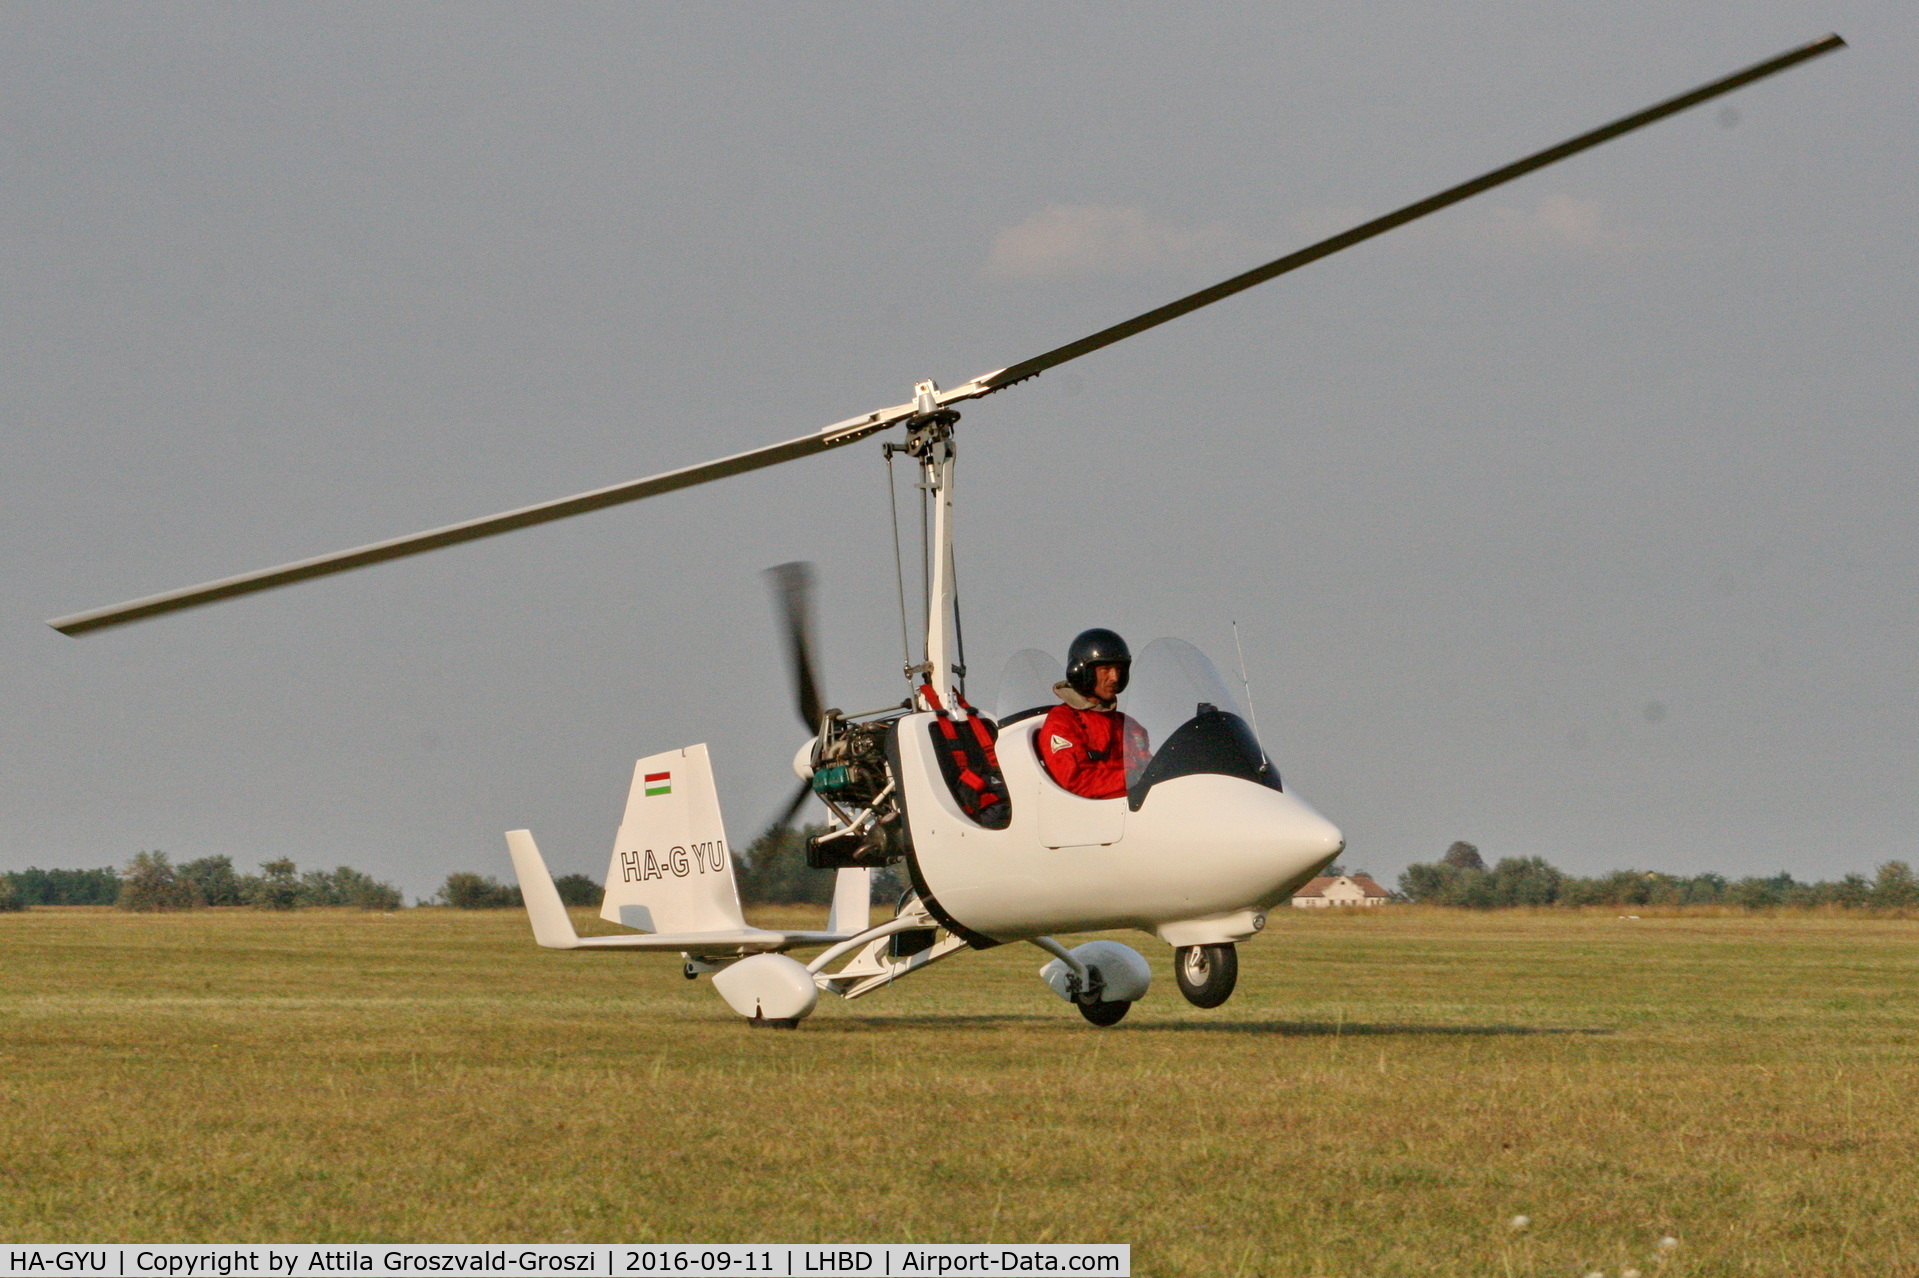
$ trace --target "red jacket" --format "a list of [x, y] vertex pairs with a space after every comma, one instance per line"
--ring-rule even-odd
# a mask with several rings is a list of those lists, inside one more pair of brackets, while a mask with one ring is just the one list
[[1081, 710], [1062, 704], [1050, 710], [1034, 739], [1050, 775], [1061, 787], [1087, 798], [1118, 798], [1127, 794], [1127, 748], [1129, 741], [1136, 761], [1143, 762], [1147, 753], [1147, 734], [1139, 724], [1118, 711]]

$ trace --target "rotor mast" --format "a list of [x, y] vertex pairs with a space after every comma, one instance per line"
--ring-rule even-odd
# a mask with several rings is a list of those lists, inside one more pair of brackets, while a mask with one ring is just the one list
[[[963, 673], [956, 667], [953, 622], [954, 588], [952, 542], [952, 489], [956, 455], [952, 431], [960, 414], [943, 404], [937, 383], [929, 380], [915, 385], [914, 416], [906, 422], [907, 438], [902, 445], [886, 445], [914, 457], [921, 469], [920, 487], [929, 494], [933, 507], [933, 526], [927, 572], [923, 663], [917, 670], [943, 706], [953, 705], [954, 675]], [[926, 700], [916, 692], [916, 702]]]

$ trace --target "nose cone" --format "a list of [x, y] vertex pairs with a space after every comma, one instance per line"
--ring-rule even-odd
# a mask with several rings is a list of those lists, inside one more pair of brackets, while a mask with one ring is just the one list
[[1337, 856], [1346, 846], [1341, 830], [1296, 797], [1288, 795], [1291, 810], [1285, 823], [1288, 851], [1311, 861], [1325, 860]]
[[1345, 849], [1345, 842], [1342, 831], [1317, 813], [1310, 813], [1309, 828], [1304, 834], [1315, 855], [1329, 858], [1335, 857]]
[[1189, 885], [1205, 880], [1222, 896], [1233, 896], [1235, 909], [1253, 902], [1271, 903], [1290, 886], [1332, 859], [1343, 847], [1342, 832], [1297, 796], [1235, 777], [1200, 773], [1157, 784], [1137, 813], [1128, 816], [1125, 843], [1183, 849], [1174, 862], [1181, 883]]

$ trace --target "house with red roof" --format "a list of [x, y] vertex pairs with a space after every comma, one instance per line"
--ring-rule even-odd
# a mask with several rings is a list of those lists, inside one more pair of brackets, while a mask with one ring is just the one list
[[1321, 876], [1314, 879], [1291, 898], [1295, 908], [1363, 907], [1377, 906], [1391, 901], [1391, 893], [1365, 873], [1352, 875]]

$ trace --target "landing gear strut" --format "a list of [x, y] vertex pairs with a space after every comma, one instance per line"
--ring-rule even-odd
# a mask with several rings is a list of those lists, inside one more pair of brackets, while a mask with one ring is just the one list
[[1238, 968], [1236, 948], [1232, 943], [1179, 947], [1174, 958], [1177, 983], [1182, 995], [1193, 1005], [1202, 1008], [1215, 1008], [1226, 1002], [1236, 987]]

